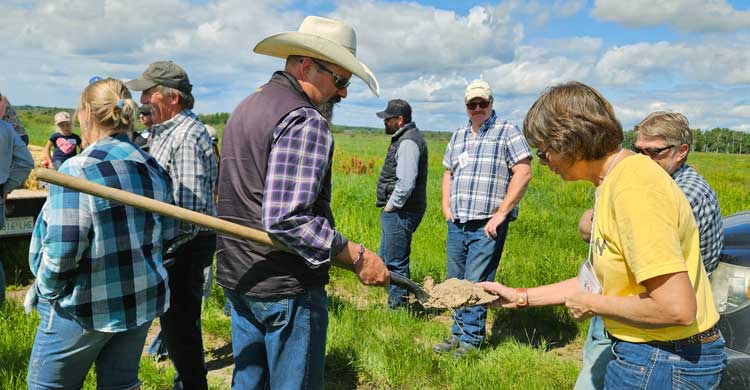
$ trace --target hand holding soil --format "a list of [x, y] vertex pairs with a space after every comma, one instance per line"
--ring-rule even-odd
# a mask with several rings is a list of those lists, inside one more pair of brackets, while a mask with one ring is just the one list
[[499, 297], [489, 293], [475, 283], [470, 281], [453, 278], [448, 279], [442, 283], [435, 285], [433, 279], [427, 276], [423, 282], [424, 288], [430, 295], [430, 299], [423, 306], [427, 308], [454, 308], [479, 305], [483, 305], [499, 299]]

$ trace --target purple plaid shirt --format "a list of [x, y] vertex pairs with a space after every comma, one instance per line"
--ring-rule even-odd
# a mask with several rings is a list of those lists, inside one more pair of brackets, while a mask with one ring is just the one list
[[303, 257], [311, 268], [316, 268], [337, 254], [348, 242], [325, 217], [316, 212], [314, 205], [319, 196], [330, 168], [334, 145], [334, 141], [327, 122], [317, 110], [304, 106], [291, 112], [277, 124], [273, 134], [274, 140], [268, 161], [268, 166], [263, 197], [262, 216], [263, 227], [271, 237]]

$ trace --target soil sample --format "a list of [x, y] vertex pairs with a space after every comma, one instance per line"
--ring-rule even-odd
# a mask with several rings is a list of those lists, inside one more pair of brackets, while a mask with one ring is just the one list
[[448, 279], [442, 283], [435, 285], [432, 278], [426, 277], [423, 283], [425, 290], [429, 293], [431, 297], [423, 306], [427, 308], [454, 308], [487, 304], [498, 299], [499, 297], [489, 293], [473, 282], [454, 278]]

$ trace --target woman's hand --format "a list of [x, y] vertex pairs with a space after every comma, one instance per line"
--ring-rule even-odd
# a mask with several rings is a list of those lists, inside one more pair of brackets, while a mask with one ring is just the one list
[[515, 289], [503, 285], [495, 282], [481, 282], [476, 284], [489, 293], [499, 296], [499, 299], [486, 305], [488, 307], [502, 307], [508, 309], [516, 309], [517, 294]]
[[593, 316], [596, 314], [590, 304], [591, 297], [595, 294], [579, 291], [567, 298], [565, 304], [572, 316], [577, 320], [584, 320]]

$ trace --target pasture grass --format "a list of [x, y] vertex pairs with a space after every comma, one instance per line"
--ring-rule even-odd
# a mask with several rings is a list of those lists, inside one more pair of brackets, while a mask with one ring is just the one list
[[[534, 308], [522, 311], [489, 310], [487, 341], [481, 350], [461, 360], [434, 354], [430, 348], [450, 334], [449, 313], [387, 309], [385, 289], [363, 287], [348, 271], [333, 269], [328, 287], [330, 315], [327, 342], [326, 389], [467, 389], [471, 388], [546, 389], [572, 388], [580, 365], [580, 349], [587, 324], [574, 321], [563, 308]], [[587, 183], [565, 183], [535, 160], [532, 164], [533, 178], [522, 201], [519, 219], [511, 224], [496, 280], [510, 286], [532, 286], [558, 281], [575, 275], [581, 260], [587, 255], [587, 245], [578, 237], [577, 225], [580, 214], [593, 204], [593, 186]], [[334, 162], [332, 206], [338, 229], [349, 238], [377, 251], [380, 239], [379, 209], [375, 207], [375, 186], [389, 138], [379, 132], [339, 130], [335, 132], [336, 151]], [[412, 244], [412, 278], [418, 281], [429, 275], [439, 282], [445, 278], [445, 239], [447, 227], [440, 210], [440, 183], [443, 171], [441, 160], [447, 140], [444, 134], [429, 137], [428, 208]], [[691, 153], [690, 161], [717, 191], [724, 216], [750, 207], [750, 156]], [[38, 316], [23, 316], [21, 307], [11, 302], [0, 311], [0, 386], [4, 389], [24, 389], [27, 361]], [[230, 321], [223, 313], [224, 299], [220, 288], [216, 287], [204, 307], [203, 326], [205, 336], [225, 343], [231, 343]], [[146, 389], [169, 389], [173, 371], [144, 357], [141, 363], [141, 378]], [[344, 174], [342, 163], [352, 158], [376, 164], [372, 175]], [[30, 131], [32, 141], [44, 138], [33, 127]], [[91, 374], [84, 388], [94, 388]], [[228, 388], [227, 384], [219, 385], [212, 381], [211, 388]], [[15, 262], [25, 266], [25, 260]]]

